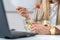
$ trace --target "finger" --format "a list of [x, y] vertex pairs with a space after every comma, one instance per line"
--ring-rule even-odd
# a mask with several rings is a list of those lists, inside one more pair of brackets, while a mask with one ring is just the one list
[[25, 8], [23, 7], [20, 6], [16, 7], [16, 10], [19, 10]]
[[31, 28], [31, 29], [35, 27], [33, 24], [30, 28]]
[[31, 31], [32, 33], [36, 33], [36, 31]]
[[30, 25], [33, 26], [37, 24], [38, 23], [34, 22]]
[[31, 31], [37, 30], [36, 29], [36, 27], [32, 28], [31, 27]]
[[15, 9], [18, 10], [22, 8], [22, 7], [19, 6]]
[[38, 35], [39, 31], [40, 30], [35, 29], [32, 29], [31, 32], [33, 33], [37, 33]]
[[28, 10], [26, 8], [22, 7], [17, 7], [16, 10], [18, 10], [18, 11], [22, 9], [24, 10]]
[[26, 17], [26, 16], [24, 11], [20, 12], [20, 15]]
[[26, 11], [27, 10], [22, 9], [18, 10], [18, 13], [23, 14], [21, 13], [23, 10], [25, 15]]
[[34, 29], [30, 31], [33, 33], [37, 33], [36, 29]]
[[36, 27], [36, 25], [34, 24], [32, 24], [31, 27], [32, 28]]
[[21, 9], [17, 11], [19, 12], [18, 13], [25, 10]]
[[24, 15], [24, 11], [19, 11], [18, 14], [22, 15], [23, 13]]

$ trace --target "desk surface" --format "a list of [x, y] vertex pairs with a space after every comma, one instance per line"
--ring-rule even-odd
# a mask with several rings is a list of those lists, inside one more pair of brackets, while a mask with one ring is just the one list
[[0, 40], [60, 40], [60, 35], [37, 35], [33, 37], [24, 38], [14, 39], [8, 39], [0, 38]]

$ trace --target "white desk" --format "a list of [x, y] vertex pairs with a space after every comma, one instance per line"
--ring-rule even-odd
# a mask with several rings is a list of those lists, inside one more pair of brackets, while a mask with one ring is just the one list
[[56, 36], [50, 35], [37, 35], [33, 37], [24, 38], [14, 39], [8, 39], [0, 38], [0, 40], [60, 40], [60, 35], [54, 35]]

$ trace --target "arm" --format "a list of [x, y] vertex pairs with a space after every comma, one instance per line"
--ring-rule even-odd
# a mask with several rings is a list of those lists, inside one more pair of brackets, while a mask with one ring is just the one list
[[55, 34], [60, 34], [60, 25], [57, 25], [56, 28]]
[[30, 19], [28, 11], [26, 8], [22, 7], [20, 7], [20, 6], [16, 8], [17, 11], [19, 15], [20, 15], [26, 18], [26, 20], [29, 20]]
[[[47, 26], [47, 27], [43, 25], [40, 23], [34, 23], [36, 24], [32, 24], [31, 29], [32, 32], [35, 33], [46, 35], [50, 35], [51, 33], [50, 29], [52, 28], [50, 27]], [[54, 31], [55, 35], [60, 34], [60, 30], [59, 29], [55, 27], [55, 31], [54, 29], [55, 33]], [[53, 31], [53, 30], [52, 29], [52, 31]]]
[[60, 30], [56, 28], [55, 34], [58, 35], [60, 35]]
[[[18, 5], [20, 4], [18, 3], [22, 3], [19, 1], [21, 0], [10, 0], [12, 5], [15, 7], [19, 15], [24, 16], [26, 20], [29, 20], [29, 14], [27, 13], [29, 13], [27, 9], [23, 7], [22, 8], [23, 5], [22, 4]], [[21, 5], [22, 5], [22, 6], [19, 6]]]

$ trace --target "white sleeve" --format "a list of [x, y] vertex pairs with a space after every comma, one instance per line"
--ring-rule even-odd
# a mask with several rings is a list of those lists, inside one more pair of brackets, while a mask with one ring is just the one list
[[56, 28], [58, 28], [60, 31], [60, 25], [57, 25]]

